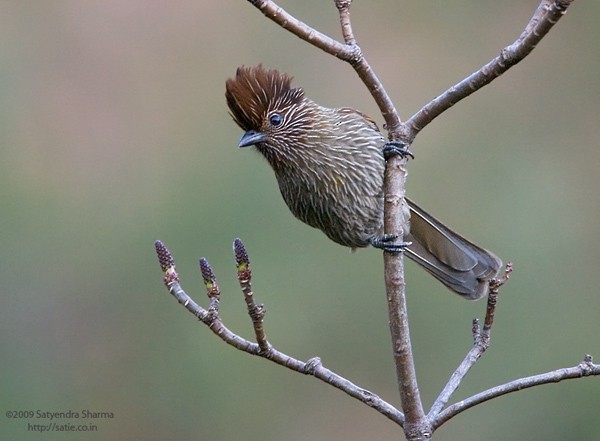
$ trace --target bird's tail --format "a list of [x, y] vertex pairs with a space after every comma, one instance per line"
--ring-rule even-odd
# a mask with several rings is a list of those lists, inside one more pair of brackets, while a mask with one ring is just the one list
[[407, 199], [411, 212], [410, 225], [410, 233], [403, 239], [412, 243], [406, 250], [406, 256], [423, 267], [451, 290], [464, 297], [471, 300], [479, 299], [486, 294], [490, 280], [495, 277], [502, 266], [502, 261], [492, 253], [479, 247], [451, 230], [412, 202]]

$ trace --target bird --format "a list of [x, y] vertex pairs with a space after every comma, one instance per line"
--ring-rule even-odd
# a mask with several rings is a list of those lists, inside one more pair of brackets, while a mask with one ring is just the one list
[[275, 69], [269, 69], [260, 65], [238, 67], [235, 76], [226, 80], [226, 100], [231, 117], [244, 132], [239, 142], [239, 148], [253, 146], [266, 160], [274, 172], [282, 197], [294, 216], [310, 226], [319, 229], [332, 241], [352, 249], [374, 246], [389, 251], [402, 251], [452, 291], [467, 299], [476, 300], [486, 295], [490, 281], [498, 274], [502, 261], [494, 254], [476, 245], [450, 229], [409, 199], [405, 198], [410, 219], [404, 230], [404, 242], [390, 243], [396, 236], [383, 234], [383, 183], [385, 167], [384, 149], [386, 142], [375, 121], [361, 112], [349, 107], [331, 108], [323, 107], [305, 96], [304, 88], [292, 86], [292, 77]]

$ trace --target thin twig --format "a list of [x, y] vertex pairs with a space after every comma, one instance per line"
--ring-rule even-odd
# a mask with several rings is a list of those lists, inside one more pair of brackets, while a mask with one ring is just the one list
[[255, 303], [254, 294], [251, 287], [251, 273], [249, 257], [244, 245], [240, 239], [236, 237], [233, 247], [237, 272], [237, 277], [244, 296], [245, 301], [247, 305], [249, 315], [251, 319], [255, 333], [256, 340], [262, 352], [268, 357], [268, 353], [272, 348], [266, 337], [264, 326], [264, 320], [265, 312], [264, 305]]
[[453, 374], [433, 404], [427, 416], [433, 422], [437, 416], [447, 403], [452, 395], [460, 385], [466, 375], [489, 346], [491, 335], [491, 330], [496, 309], [499, 290], [502, 285], [507, 282], [512, 271], [513, 267], [510, 262], [506, 267], [504, 274], [502, 278], [491, 281], [488, 290], [488, 295], [483, 330], [481, 330], [477, 319], [473, 320], [472, 330], [473, 336], [473, 345]]
[[286, 30], [297, 36], [312, 45], [344, 61], [349, 61], [358, 56], [359, 51], [357, 47], [346, 45], [322, 33], [311, 27], [287, 12], [272, 1], [268, 0], [247, 0], [254, 6], [260, 10], [265, 16], [273, 21]]
[[565, 13], [572, 0], [543, 0], [530, 20], [524, 31], [514, 43], [501, 50], [500, 54], [477, 71], [455, 85], [431, 101], [405, 122], [406, 128], [405, 133], [409, 136], [406, 141], [410, 144], [421, 130], [443, 112], [452, 106], [497, 78], [510, 68], [525, 58]]
[[350, 15], [350, 7], [353, 0], [335, 0], [335, 4], [339, 12], [340, 19], [340, 23], [345, 44], [352, 46], [356, 44], [356, 40], [353, 33], [351, 24]]
[[474, 406], [489, 400], [506, 394], [535, 386], [546, 384], [559, 382], [563, 380], [578, 378], [595, 375], [600, 375], [600, 364], [593, 364], [593, 360], [590, 355], [586, 355], [581, 363], [574, 367], [559, 369], [545, 373], [523, 378], [498, 386], [494, 387], [447, 407], [432, 422], [434, 429], [440, 426], [458, 414]]

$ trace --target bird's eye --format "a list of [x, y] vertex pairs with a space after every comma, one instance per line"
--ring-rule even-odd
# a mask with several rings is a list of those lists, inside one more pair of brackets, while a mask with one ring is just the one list
[[273, 127], [277, 127], [282, 124], [283, 120], [283, 118], [280, 114], [276, 113], [274, 113], [269, 117], [269, 121], [270, 123]]

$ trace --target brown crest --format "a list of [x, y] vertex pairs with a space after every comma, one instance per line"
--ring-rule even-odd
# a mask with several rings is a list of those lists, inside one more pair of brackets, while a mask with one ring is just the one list
[[277, 109], [283, 111], [289, 106], [296, 104], [303, 98], [305, 92], [300, 88], [291, 88], [292, 77], [277, 70], [266, 69], [261, 65], [254, 67], [241, 66], [237, 69], [235, 78], [231, 78], [226, 81], [226, 97], [230, 112], [236, 123], [244, 130], [261, 130], [265, 118], [270, 111]]

